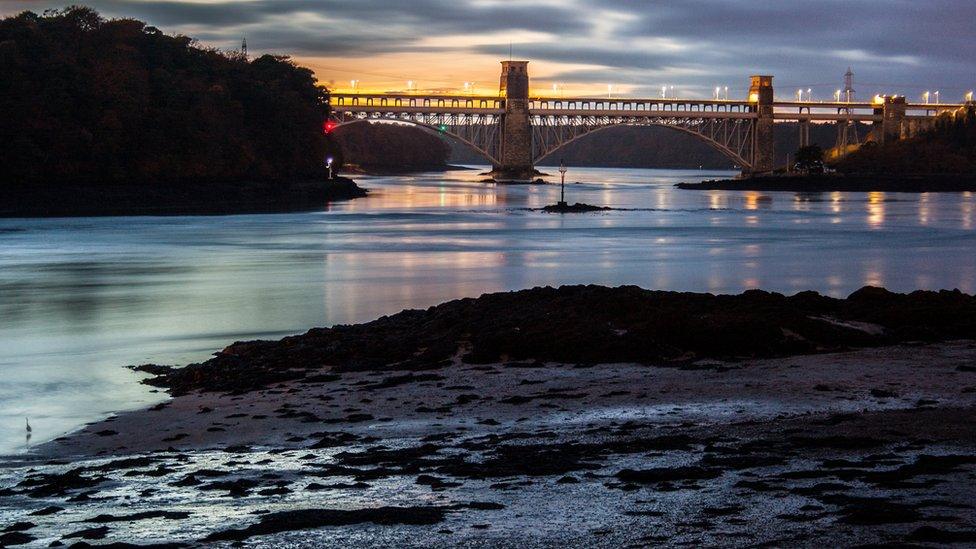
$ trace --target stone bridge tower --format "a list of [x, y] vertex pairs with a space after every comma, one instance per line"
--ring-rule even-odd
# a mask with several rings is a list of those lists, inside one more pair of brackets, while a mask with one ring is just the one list
[[529, 115], [529, 90], [528, 61], [502, 61], [502, 71], [500, 81], [500, 95], [505, 98], [505, 110], [501, 124], [499, 155], [500, 165], [494, 167], [493, 174], [496, 180], [531, 180], [536, 173], [532, 163], [532, 133]]
[[875, 123], [872, 133], [874, 140], [881, 144], [888, 143], [899, 140], [903, 135], [903, 127], [906, 116], [906, 98], [903, 96], [884, 96], [882, 104], [874, 109], [874, 114], [883, 116], [881, 124]]
[[773, 76], [767, 75], [752, 75], [748, 99], [752, 109], [758, 114], [752, 136], [752, 167], [751, 174], [761, 174], [773, 171], [775, 162], [775, 149], [773, 133], [774, 121], [774, 90], [772, 84]]

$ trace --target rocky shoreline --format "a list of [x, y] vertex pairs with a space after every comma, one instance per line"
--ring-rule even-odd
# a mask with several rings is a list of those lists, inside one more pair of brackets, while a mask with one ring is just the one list
[[956, 339], [976, 339], [976, 297], [956, 291], [893, 293], [881, 288], [865, 287], [845, 299], [830, 298], [810, 291], [791, 296], [755, 290], [738, 295], [721, 295], [651, 291], [632, 286], [613, 288], [592, 285], [537, 288], [456, 300], [423, 310], [409, 310], [360, 325], [319, 328], [278, 341], [235, 342], [207, 362], [176, 369], [154, 366], [140, 367], [159, 375], [148, 382], [181, 395], [193, 390], [246, 392], [274, 383], [317, 376], [322, 371], [420, 371], [442, 369], [458, 356], [464, 364], [480, 364], [525, 360], [566, 362], [586, 364], [631, 362], [647, 364], [677, 363], [707, 358], [722, 359], [759, 358], [834, 351], [918, 341], [934, 342]]
[[694, 190], [787, 191], [794, 192], [904, 192], [908, 193], [976, 191], [976, 175], [966, 174], [937, 174], [925, 176], [915, 175], [881, 174], [850, 174], [846, 175], [830, 174], [812, 175], [764, 176], [745, 177], [738, 179], [710, 180], [692, 183], [679, 183], [674, 186], [681, 189]]
[[742, 545], [825, 546], [976, 543], [976, 331], [975, 298], [958, 292], [894, 293], [867, 287], [842, 300], [807, 292], [790, 296], [754, 291], [735, 296], [648, 291], [633, 287], [578, 286], [493, 294], [394, 315], [361, 325], [317, 329], [279, 341], [235, 343], [207, 362], [178, 369], [148, 365], [149, 382], [178, 396], [151, 409], [120, 414], [37, 448], [32, 455], [10, 457], [0, 470], [0, 545], [69, 543], [80, 539], [187, 546], [248, 541], [275, 548], [299, 545], [550, 546]]
[[365, 197], [368, 191], [360, 187], [351, 178], [337, 177], [331, 180], [322, 179], [281, 182], [185, 182], [153, 185], [38, 185], [27, 188], [7, 185], [0, 188], [0, 217], [63, 217], [169, 215], [211, 215], [308, 211], [324, 209], [329, 202]]

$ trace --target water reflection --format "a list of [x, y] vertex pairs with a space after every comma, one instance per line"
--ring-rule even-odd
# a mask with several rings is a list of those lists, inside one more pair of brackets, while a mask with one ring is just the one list
[[719, 178], [730, 174], [641, 170], [573, 169], [566, 200], [610, 205], [628, 209], [572, 217], [525, 210], [557, 201], [559, 186], [504, 186], [483, 184], [477, 169], [399, 178], [363, 176], [362, 183], [374, 192], [366, 199], [333, 204], [327, 212], [257, 216], [0, 220], [0, 451], [23, 447], [23, 418], [30, 415], [36, 443], [110, 411], [145, 405], [162, 398], [134, 382], [139, 378], [120, 365], [147, 362], [177, 364], [204, 359], [233, 340], [278, 337], [314, 326], [365, 321], [406, 308], [426, 307], [449, 299], [547, 284], [633, 284], [652, 288], [728, 293], [756, 287], [789, 293], [811, 289], [840, 297], [867, 283], [902, 291], [924, 288], [958, 288], [971, 293], [976, 285], [976, 233], [973, 229], [973, 193], [936, 194], [695, 192], [673, 189], [676, 181]]
[[868, 209], [867, 222], [868, 226], [873, 229], [881, 228], [885, 221], [885, 192], [870, 192], [868, 195], [868, 202], [867, 211]]

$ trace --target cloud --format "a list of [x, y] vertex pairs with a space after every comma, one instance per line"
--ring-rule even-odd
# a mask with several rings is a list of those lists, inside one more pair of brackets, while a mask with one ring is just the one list
[[[635, 93], [659, 89], [661, 84], [676, 84], [690, 92], [704, 93], [720, 84], [742, 92], [750, 73], [773, 73], [782, 89], [813, 87], [818, 94], [828, 94], [840, 84], [844, 70], [852, 64], [864, 95], [884, 91], [914, 95], [928, 88], [941, 88], [946, 98], [976, 87], [976, 56], [972, 55], [972, 21], [976, 19], [976, 3], [971, 0], [861, 0], [680, 0], [252, 0], [91, 0], [87, 3], [109, 17], [129, 16], [142, 19], [169, 32], [179, 32], [199, 38], [203, 43], [233, 49], [245, 34], [253, 52], [271, 52], [308, 60], [323, 80], [355, 78], [355, 70], [362, 70], [362, 81], [387, 80], [383, 85], [418, 75], [433, 86], [454, 86], [460, 78], [486, 82], [497, 81], [497, 59], [506, 58], [511, 47], [516, 56], [532, 60], [533, 74], [544, 81], [561, 81], [566, 89], [586, 89], [617, 82]], [[0, 14], [59, 7], [64, 3], [41, 0], [0, 0]]]

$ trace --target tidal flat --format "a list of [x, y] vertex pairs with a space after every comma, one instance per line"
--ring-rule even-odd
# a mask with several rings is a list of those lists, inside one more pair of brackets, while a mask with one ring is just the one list
[[[843, 330], [848, 336], [843, 348], [755, 346], [757, 356], [723, 356], [722, 346], [672, 352], [657, 362], [571, 362], [526, 357], [491, 339], [479, 355], [479, 341], [458, 341], [447, 361], [376, 363], [361, 360], [397, 350], [392, 340], [384, 350], [354, 336], [357, 327], [338, 327], [361, 355], [348, 354], [345, 366], [314, 360], [315, 353], [345, 352], [342, 344], [317, 347], [327, 336], [315, 331], [276, 342], [234, 344], [207, 363], [184, 369], [150, 368], [176, 397], [152, 408], [120, 414], [6, 460], [0, 476], [0, 542], [36, 546], [79, 541], [185, 545], [246, 543], [258, 546], [505, 546], [786, 545], [793, 546], [973, 542], [976, 497], [976, 347], [963, 314], [933, 316], [921, 303], [939, 298], [967, 307], [972, 297], [952, 292], [899, 295], [867, 290], [872, 307], [845, 305], [813, 315], [806, 333], [781, 324], [798, 319], [767, 305], [763, 318], [788, 340], [816, 341], [817, 330]], [[554, 290], [556, 309], [534, 313], [537, 325], [506, 306], [505, 294], [480, 298], [508, 314], [481, 321], [527, 332], [564, 314], [582, 288]], [[452, 307], [467, 306], [478, 316], [477, 300], [463, 300], [381, 322], [415, 322], [415, 333], [428, 336], [432, 317], [449, 314], [465, 326]], [[643, 306], [647, 318], [621, 310], [610, 334], [621, 338], [659, 311]], [[820, 300], [748, 293], [728, 300], [808, 303]], [[231, 360], [246, 383], [228, 388], [220, 374]], [[902, 303], [866, 322], [860, 315], [880, 311], [885, 300]], [[279, 370], [301, 374], [278, 379], [268, 373]], [[502, 326], [501, 318], [522, 318], [518, 326]], [[681, 316], [673, 310], [664, 326]], [[604, 311], [589, 309], [596, 322]], [[529, 345], [523, 353], [544, 354]]]

